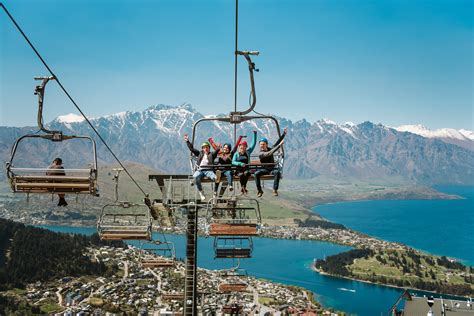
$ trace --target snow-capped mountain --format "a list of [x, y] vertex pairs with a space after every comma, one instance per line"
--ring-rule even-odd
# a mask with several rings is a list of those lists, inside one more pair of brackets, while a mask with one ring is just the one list
[[[348, 122], [340, 125], [328, 119], [322, 119], [312, 123], [303, 119], [295, 122], [282, 118], [277, 118], [281, 128], [288, 127], [289, 131], [285, 144], [285, 178], [309, 178], [319, 175], [325, 175], [356, 178], [380, 178], [395, 177], [428, 184], [449, 183], [472, 183], [474, 179], [474, 142], [471, 131], [458, 131], [447, 129], [434, 131], [418, 126], [391, 128], [383, 125], [366, 122], [359, 124]], [[193, 123], [205, 117], [187, 104], [176, 107], [164, 105], [152, 106], [141, 112], [131, 111], [90, 119], [102, 136], [122, 160], [135, 161], [171, 173], [189, 173], [189, 152], [182, 138], [184, 134], [192, 134]], [[59, 155], [71, 165], [76, 162], [83, 153], [89, 150], [85, 144], [67, 145], [60, 150], [53, 149], [51, 144], [25, 147], [24, 163], [46, 166], [50, 161], [52, 156]], [[232, 141], [233, 126], [223, 122], [205, 122], [198, 125], [195, 142], [197, 145], [211, 136], [217, 141], [223, 143]], [[49, 124], [49, 128], [63, 130], [65, 134], [92, 135], [91, 129], [83, 119], [73, 114], [59, 116]], [[264, 136], [275, 142], [277, 135], [274, 124], [267, 120], [245, 121], [236, 132], [250, 137], [252, 130], [257, 130], [259, 138]], [[36, 131], [32, 128], [22, 128], [0, 127], [0, 154], [3, 160], [7, 160], [11, 146], [15, 139], [30, 131]], [[101, 161], [114, 162], [101, 143], [97, 141], [98, 154]]]
[[415, 125], [404, 125], [394, 128], [401, 132], [408, 132], [422, 136], [428, 138], [438, 138], [450, 143], [456, 144], [467, 148], [474, 149], [474, 132], [462, 129], [458, 130], [450, 128], [445, 128], [434, 130], [432, 130], [420, 124]]

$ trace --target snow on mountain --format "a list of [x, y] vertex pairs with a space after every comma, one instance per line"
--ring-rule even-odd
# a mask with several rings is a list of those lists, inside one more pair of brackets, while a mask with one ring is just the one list
[[466, 130], [457, 130], [450, 128], [445, 128], [434, 130], [432, 130], [420, 124], [415, 125], [403, 125], [395, 128], [395, 130], [402, 132], [408, 132], [422, 136], [428, 138], [448, 138], [460, 140], [464, 141], [469, 140], [474, 140], [474, 132]]
[[80, 115], [79, 115], [71, 113], [70, 114], [62, 115], [63, 116], [59, 116], [55, 119], [60, 123], [78, 123], [84, 121], [84, 118]]
[[[195, 111], [190, 104], [185, 103], [177, 107], [159, 104], [148, 108], [142, 112], [129, 111], [117, 113], [97, 118], [91, 120], [97, 122], [105, 120], [112, 122], [116, 126], [122, 128], [127, 124], [132, 125], [134, 129], [138, 129], [149, 121], [159, 130], [167, 134], [180, 134], [184, 127], [195, 122], [197, 119], [205, 117]], [[414, 125], [403, 125], [393, 128], [400, 132], [408, 132], [428, 138], [434, 138], [449, 139], [461, 141], [474, 141], [474, 131], [464, 130], [465, 129], [458, 130], [447, 128], [432, 130], [421, 124]], [[324, 118], [315, 122], [314, 125], [320, 132], [324, 133], [335, 134], [341, 131], [357, 139], [357, 137], [354, 132], [357, 128], [356, 124], [349, 121], [341, 125], [327, 118]], [[70, 123], [80, 123], [84, 121], [83, 117], [73, 113], [59, 116], [53, 121], [64, 124], [70, 127]], [[266, 121], [263, 126], [254, 121], [251, 121], [243, 124], [248, 125], [262, 133], [267, 133], [271, 128]], [[231, 133], [231, 128], [224, 123], [214, 121], [213, 126], [225, 134]], [[215, 115], [207, 115], [206, 118], [215, 117]]]
[[458, 131], [460, 132], [458, 133], [460, 133], [465, 137], [469, 139], [474, 141], [474, 131], [471, 131], [462, 129]]

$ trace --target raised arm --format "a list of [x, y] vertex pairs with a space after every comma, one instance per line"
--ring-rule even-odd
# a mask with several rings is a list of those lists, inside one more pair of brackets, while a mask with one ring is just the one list
[[231, 152], [232, 155], [236, 152], [241, 141], [244, 136], [240, 135]]
[[199, 150], [195, 149], [190, 142], [187, 134], [184, 135], [184, 140], [185, 140], [188, 147], [192, 154], [196, 156], [199, 156]]
[[251, 155], [251, 154], [255, 148], [257, 140], [257, 131], [255, 130], [254, 129], [253, 134], [252, 142], [251, 144], [248, 150], [247, 150], [249, 155]]
[[209, 137], [208, 140], [214, 150], [217, 150], [219, 148], [219, 144], [215, 143], [212, 137]]
[[261, 152], [259, 156], [260, 159], [263, 158], [271, 156], [284, 144], [284, 143], [283, 139], [278, 145], [274, 147], [269, 151], [265, 152]]
[[278, 146], [283, 140], [285, 137], [288, 131], [287, 127], [285, 127], [283, 132], [279, 139], [275, 142], [274, 147]]

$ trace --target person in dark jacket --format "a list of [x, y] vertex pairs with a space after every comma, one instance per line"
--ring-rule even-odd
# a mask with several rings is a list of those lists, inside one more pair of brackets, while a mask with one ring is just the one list
[[[219, 153], [217, 157], [217, 165], [228, 165], [224, 169], [216, 171], [217, 178], [216, 183], [220, 182], [221, 173], [227, 178], [227, 182], [230, 192], [234, 191], [233, 190], [233, 172], [231, 169], [233, 155], [235, 154], [241, 141], [244, 136], [239, 136], [237, 141], [233, 148], [232, 148], [230, 143], [225, 143], [221, 148], [220, 144], [215, 143], [212, 137], [208, 139], [211, 145], [214, 150], [220, 149]], [[218, 184], [215, 187], [215, 196], [217, 196], [218, 188]], [[220, 195], [221, 195], [225, 192], [225, 188], [222, 188]]]
[[238, 148], [238, 151], [233, 155], [232, 164], [238, 167], [237, 172], [241, 186], [241, 194], [247, 194], [246, 186], [249, 178], [251, 174], [247, 166], [250, 162], [251, 153], [252, 153], [256, 145], [256, 139], [257, 131], [253, 131], [253, 137], [252, 142], [249, 148], [247, 148], [247, 141], [241, 141]]
[[[48, 170], [45, 175], [52, 176], [65, 176], [65, 173], [64, 168], [62, 165], [62, 159], [60, 158], [55, 158], [52, 163], [48, 168]], [[68, 204], [65, 199], [65, 194], [58, 194], [59, 199], [58, 206], [67, 206]]]
[[191, 153], [197, 157], [197, 162], [198, 168], [193, 175], [194, 180], [195, 178], [195, 183], [202, 201], [207, 200], [203, 192], [203, 189], [201, 181], [204, 176], [214, 181], [216, 180], [216, 175], [213, 170], [206, 166], [212, 165], [218, 154], [220, 150], [217, 150], [211, 153], [210, 148], [209, 142], [202, 143], [201, 147], [201, 151], [197, 150], [193, 146], [189, 141], [188, 134], [184, 134], [184, 139]]
[[[279, 147], [283, 145], [283, 140], [287, 133], [287, 128], [285, 128], [281, 137], [277, 140], [272, 148], [268, 146], [268, 140], [265, 138], [260, 139], [259, 143], [260, 151], [259, 157], [260, 163], [265, 164], [275, 164], [274, 153]], [[256, 171], [254, 175], [257, 189], [257, 196], [260, 197], [263, 195], [263, 192], [261, 184], [261, 176], [271, 174], [274, 176], [273, 189], [273, 195], [278, 197], [279, 182], [281, 175], [280, 171], [273, 166], [269, 165], [270, 166], [264, 166], [260, 169]]]

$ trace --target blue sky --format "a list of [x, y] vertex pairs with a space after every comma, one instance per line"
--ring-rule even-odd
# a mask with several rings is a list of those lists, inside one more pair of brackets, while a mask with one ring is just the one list
[[[340, 123], [351, 121], [358, 123], [368, 120], [393, 126], [420, 123], [432, 128], [448, 127], [474, 129], [473, 106], [474, 79], [473, 54], [473, 1], [450, 0], [438, 1], [405, 0], [389, 1], [347, 0], [240, 0], [239, 49], [260, 50], [261, 55], [254, 59], [260, 71], [256, 76], [258, 104], [256, 110], [297, 120], [303, 118], [312, 121], [325, 117]], [[197, 1], [165, 0], [160, 1], [102, 0], [42, 0], [5, 0], [4, 3], [88, 116], [99, 116], [127, 110], [141, 110], [158, 103], [177, 105], [187, 102], [204, 114], [229, 112], [233, 104], [234, 0]], [[36, 103], [33, 76], [48, 74], [4, 14], [0, 11], [0, 125], [14, 126], [35, 125]], [[47, 90], [45, 120], [49, 121], [59, 115], [76, 111], [54, 83], [50, 83]], [[249, 88], [246, 64], [243, 59], [239, 64], [239, 100], [242, 108], [247, 104]]]

